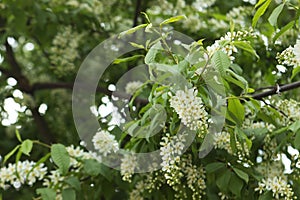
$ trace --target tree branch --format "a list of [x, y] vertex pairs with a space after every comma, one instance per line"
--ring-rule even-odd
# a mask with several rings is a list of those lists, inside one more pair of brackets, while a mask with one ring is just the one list
[[141, 0], [136, 0], [136, 5], [134, 17], [133, 22], [133, 27], [137, 26], [138, 24], [138, 17], [141, 11]]
[[293, 83], [287, 84], [286, 84], [278, 86], [277, 85], [275, 86], [271, 89], [267, 91], [261, 93], [255, 94], [252, 95], [252, 98], [259, 100], [260, 100], [265, 97], [276, 94], [278, 94], [278, 92], [283, 92], [288, 91], [293, 89], [298, 88], [300, 87], [300, 81], [298, 81]]
[[[18, 87], [22, 92], [27, 93], [32, 96], [34, 96], [34, 92], [33, 88], [30, 83], [29, 79], [22, 74], [22, 70], [20, 65], [19, 64], [16, 59], [12, 48], [9, 44], [7, 40], [6, 40], [5, 44], [6, 52], [6, 60], [9, 65], [11, 69], [9, 70], [2, 68], [0, 68], [3, 74], [7, 77], [12, 77], [16, 79], [18, 83]], [[55, 142], [53, 135], [52, 135], [47, 123], [44, 118], [40, 114], [37, 107], [29, 107], [32, 113], [32, 115], [39, 133], [41, 134], [43, 140], [50, 143]]]

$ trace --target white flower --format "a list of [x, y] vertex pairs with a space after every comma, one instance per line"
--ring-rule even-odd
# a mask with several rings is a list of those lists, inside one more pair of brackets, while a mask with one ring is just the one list
[[300, 39], [298, 39], [293, 49], [293, 52], [295, 56], [295, 58], [298, 64], [300, 63]]
[[43, 186], [50, 187], [48, 188], [53, 188], [58, 187], [56, 188], [61, 188], [63, 184], [64, 177], [60, 174], [59, 170], [52, 170], [48, 176], [44, 179]]
[[143, 83], [140, 81], [131, 81], [133, 82], [128, 82], [125, 88], [125, 92], [128, 94], [133, 95], [137, 90], [138, 89], [142, 86]]
[[104, 155], [105, 157], [106, 155], [111, 153], [116, 152], [119, 150], [118, 143], [115, 139], [115, 136], [104, 130], [101, 130], [95, 134], [92, 140], [93, 143], [96, 150], [98, 150], [99, 153]]
[[138, 164], [137, 165], [137, 161], [136, 156], [130, 154], [126, 154], [125, 153], [124, 158], [121, 159], [121, 163], [120, 167], [121, 171], [122, 179], [125, 181], [131, 182], [131, 178], [134, 173], [134, 171]]
[[0, 169], [0, 186], [2, 189], [6, 189], [11, 185], [15, 187], [16, 189], [20, 188], [22, 184], [26, 184], [30, 186], [31, 186], [37, 181], [35, 180], [40, 180], [44, 178], [47, 172], [47, 168], [46, 166], [45, 168], [43, 163], [35, 167], [36, 163], [32, 161], [24, 160], [26, 161], [20, 161], [16, 164], [13, 164], [9, 163], [7, 167], [4, 167]]
[[207, 122], [208, 118], [208, 115], [206, 111], [201, 98], [196, 96], [198, 92], [197, 89], [191, 88], [193, 89], [178, 90], [175, 95], [176, 96], [171, 96], [170, 102], [170, 106], [175, 110], [184, 125], [185, 125], [191, 130], [199, 130], [203, 131], [207, 130], [208, 126]]
[[77, 159], [94, 159], [98, 161], [99, 162], [101, 162], [101, 156], [98, 155], [94, 152], [88, 151], [90, 152], [86, 152], [78, 146], [76, 147], [73, 145], [66, 147], [66, 149], [70, 156], [70, 165], [76, 168], [77, 167], [81, 167], [82, 165], [82, 163], [78, 162]]

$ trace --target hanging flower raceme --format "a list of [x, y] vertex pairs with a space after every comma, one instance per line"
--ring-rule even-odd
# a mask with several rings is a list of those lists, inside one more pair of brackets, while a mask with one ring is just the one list
[[27, 185], [31, 186], [38, 180], [42, 180], [45, 176], [47, 172], [47, 167], [45, 167], [43, 163], [40, 164], [36, 166], [36, 162], [26, 160], [22, 162], [20, 161], [16, 163], [18, 164], [11, 164], [11, 163], [6, 167], [1, 168], [0, 171], [0, 188], [5, 189], [9, 188], [11, 186], [16, 187], [14, 188], [18, 189], [23, 185]]
[[125, 154], [123, 158], [121, 160], [121, 166], [120, 166], [122, 178], [125, 181], [131, 182], [131, 178], [134, 173], [134, 171], [138, 164], [137, 165], [137, 160], [135, 156], [130, 154]]
[[[200, 130], [202, 133], [207, 130], [208, 126], [207, 119], [208, 121], [208, 114], [205, 109], [203, 102], [201, 98], [196, 96], [198, 92], [196, 88], [191, 88], [193, 89], [178, 90], [175, 95], [176, 96], [171, 96], [170, 102], [170, 106], [175, 110], [181, 120], [181, 122], [191, 130]], [[204, 137], [203, 133], [201, 136]]]

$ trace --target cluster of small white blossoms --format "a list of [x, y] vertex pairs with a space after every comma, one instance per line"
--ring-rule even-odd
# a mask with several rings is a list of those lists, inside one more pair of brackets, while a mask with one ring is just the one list
[[125, 91], [127, 94], [133, 95], [143, 84], [141, 81], [131, 81], [133, 82], [129, 82], [126, 84]]
[[52, 42], [52, 46], [50, 49], [50, 57], [51, 63], [54, 67], [55, 72], [59, 73], [57, 74], [62, 74], [73, 71], [75, 68], [74, 62], [77, 57], [79, 56], [78, 49], [79, 43], [84, 34], [80, 34], [76, 32], [73, 31], [71, 26], [68, 26], [64, 27], [59, 31], [55, 37]]
[[62, 188], [66, 185], [63, 181], [65, 178], [66, 177], [62, 175], [58, 169], [54, 170], [51, 170], [49, 174], [43, 179], [43, 181], [42, 185], [49, 188], [55, 188], [57, 192], [60, 192]]
[[188, 89], [187, 88], [184, 90], [177, 90], [175, 96], [171, 96], [170, 101], [170, 105], [176, 112], [181, 120], [181, 122], [191, 130], [199, 130], [199, 136], [204, 138], [204, 134], [208, 128], [208, 114], [205, 109], [205, 107], [201, 98], [197, 97], [198, 91], [198, 90], [194, 88]]
[[197, 166], [192, 164], [192, 158], [190, 154], [187, 158], [183, 158], [182, 167], [182, 169], [184, 173], [187, 180], [187, 185], [192, 191], [192, 199], [195, 200], [201, 199], [203, 195], [205, 195], [206, 184], [205, 181], [206, 177], [204, 168], [201, 166]]
[[277, 149], [278, 145], [275, 138], [272, 139], [270, 136], [270, 134], [267, 134], [264, 139], [264, 144], [262, 151], [259, 151], [259, 155], [264, 159], [262, 160], [266, 160], [270, 159], [273, 160], [277, 158], [278, 157], [278, 153], [276, 151], [276, 147]]
[[274, 177], [272, 178], [262, 179], [262, 181], [258, 183], [258, 187], [254, 189], [256, 190], [254, 191], [259, 191], [260, 194], [264, 193], [262, 192], [270, 191], [273, 193], [273, 197], [276, 199], [281, 199], [284, 197], [285, 200], [290, 200], [297, 199], [297, 197], [295, 196], [290, 184], [288, 184], [285, 180], [280, 177]]
[[222, 50], [223, 52], [227, 54], [231, 61], [232, 61], [236, 58], [232, 54], [237, 52], [237, 48], [231, 44], [230, 43], [223, 46], [222, 43], [226, 42], [230, 42], [235, 40], [242, 41], [248, 38], [252, 38], [256, 37], [256, 32], [255, 34], [251, 28], [249, 31], [246, 31], [228, 32], [224, 35], [226, 36], [221, 37], [220, 39], [215, 41], [215, 43], [210, 46], [207, 47], [208, 55], [211, 56], [218, 50]]
[[[66, 147], [66, 149], [70, 157], [70, 170], [74, 173], [79, 173], [83, 166], [82, 161], [81, 163], [82, 160], [91, 159], [98, 160], [96, 161], [101, 162], [101, 157], [94, 152], [88, 151], [90, 152], [85, 151], [81, 148], [78, 146], [76, 147], [73, 145]], [[57, 192], [60, 192], [62, 188], [67, 187], [66, 183], [64, 183], [65, 176], [62, 175], [58, 169], [50, 171], [50, 172], [51, 173], [44, 177], [43, 186], [56, 189]]]
[[275, 106], [284, 113], [287, 117], [283, 117], [282, 121], [280, 121], [284, 123], [288, 123], [291, 121], [289, 121], [290, 119], [295, 120], [295, 121], [300, 120], [300, 102], [297, 101], [293, 99], [283, 99], [285, 100], [280, 100], [276, 102]]
[[240, 7], [235, 7], [226, 14], [226, 18], [228, 19], [232, 19], [235, 25], [240, 25], [238, 26], [245, 27], [246, 25], [246, 20], [245, 22], [246, 17], [247, 17], [252, 14], [251, 13], [253, 8], [248, 6], [238, 6]]
[[217, 0], [197, 0], [192, 3], [192, 7], [201, 12], [202, 11], [203, 11], [208, 8], [214, 5], [216, 1]]
[[78, 146], [76, 147], [73, 145], [66, 147], [66, 149], [70, 157], [70, 167], [74, 168], [76, 170], [74, 171], [79, 171], [82, 166], [82, 162], [78, 161], [78, 159], [83, 160], [90, 159], [94, 159], [98, 161], [99, 162], [101, 162], [101, 156], [98, 155], [94, 152], [90, 152], [92, 151], [87, 152], [82, 149]]
[[295, 196], [290, 184], [289, 185], [287, 181], [287, 177], [284, 173], [284, 168], [281, 159], [276, 161], [270, 161], [269, 158], [267, 162], [260, 163], [258, 167], [257, 166], [257, 171], [261, 174], [265, 176], [258, 184], [258, 187], [254, 189], [260, 193], [260, 194], [267, 191], [271, 191], [273, 193], [273, 197], [276, 199], [282, 199], [283, 197], [287, 200], [296, 199], [296, 196]]
[[167, 132], [166, 136], [162, 137], [162, 142], [160, 142], [161, 147], [160, 148], [160, 154], [162, 157], [161, 170], [164, 174], [164, 178], [166, 179], [168, 185], [172, 187], [178, 184], [180, 184], [180, 180], [183, 175], [183, 174], [180, 170], [180, 157], [182, 154], [185, 146], [184, 144], [186, 135], [184, 134], [180, 135], [176, 135], [172, 137]]
[[262, 128], [268, 128], [266, 129], [270, 132], [273, 131], [276, 127], [272, 124], [267, 123], [263, 121], [254, 122], [250, 120], [248, 120], [248, 119], [244, 121], [243, 126], [245, 128], [257, 129]]
[[0, 188], [5, 189], [10, 188], [8, 187], [12, 186], [17, 189], [18, 189], [23, 185], [27, 184], [27, 185], [31, 186], [38, 180], [42, 180], [45, 176], [47, 172], [47, 167], [45, 167], [43, 163], [40, 163], [37, 167], [35, 162], [26, 160], [21, 162], [21, 161], [17, 162], [17, 164], [13, 164], [9, 163], [7, 167], [4, 167], [0, 169]]
[[283, 65], [296, 67], [300, 65], [300, 40], [299, 38], [294, 46], [295, 47], [290, 46], [283, 51], [284, 52], [278, 53], [277, 54], [276, 58], [278, 61], [278, 63]]
[[238, 141], [236, 141], [236, 145], [237, 151], [238, 152], [234, 153], [231, 147], [230, 138], [230, 133], [226, 131], [221, 131], [223, 132], [216, 133], [214, 136], [214, 145], [215, 149], [221, 149], [225, 150], [230, 154], [236, 156], [241, 160], [247, 161], [246, 157], [250, 155], [250, 150], [245, 141], [243, 145]]
[[125, 154], [123, 158], [121, 160], [120, 171], [121, 169], [122, 180], [126, 181], [131, 182], [132, 175], [134, 174], [135, 170], [136, 169], [138, 165], [136, 156], [132, 154]]
[[108, 131], [104, 130], [99, 130], [94, 136], [92, 140], [93, 144], [95, 148], [101, 155], [106, 156], [111, 153], [114, 153], [118, 151], [119, 150], [119, 146], [117, 141], [115, 140], [115, 136], [109, 133]]
[[289, 66], [295, 66], [299, 65], [299, 62], [296, 60], [295, 55], [293, 51], [294, 48], [290, 46], [289, 47], [285, 49], [285, 50], [280, 53], [279, 52], [277, 53], [276, 58], [279, 64]]
[[155, 171], [157, 172], [148, 173], [145, 175], [146, 177], [139, 181], [135, 184], [135, 188], [130, 192], [129, 196], [129, 200], [134, 200], [138, 199], [139, 200], [143, 200], [146, 192], [151, 193], [155, 190], [159, 190], [161, 188], [163, 179], [160, 174], [159, 171]]
[[143, 196], [143, 192], [144, 192], [146, 186], [143, 180], [140, 181], [136, 184], [134, 189], [130, 192], [129, 196], [129, 200], [144, 200]]

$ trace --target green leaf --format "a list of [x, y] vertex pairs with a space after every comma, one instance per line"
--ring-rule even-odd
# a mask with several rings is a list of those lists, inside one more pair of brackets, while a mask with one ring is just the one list
[[114, 64], [118, 64], [131, 61], [135, 60], [139, 58], [144, 57], [143, 55], [134, 55], [134, 56], [123, 58], [115, 59], [113, 63]]
[[33, 146], [33, 142], [31, 140], [27, 139], [26, 140], [22, 142], [21, 147], [21, 149], [22, 153], [28, 156], [29, 156]]
[[68, 189], [64, 189], [62, 192], [62, 199], [65, 200], [76, 200], [76, 194], [75, 190], [71, 188], [66, 188]]
[[20, 148], [20, 145], [17, 145], [15, 148], [6, 155], [5, 156], [3, 162], [4, 165], [8, 159]]
[[139, 25], [128, 30], [124, 31], [120, 33], [118, 38], [123, 37], [125, 35], [131, 34], [137, 31], [138, 30], [143, 28], [147, 26], [149, 24], [143, 24]]
[[231, 177], [229, 184], [229, 190], [238, 197], [241, 197], [241, 191], [244, 185], [244, 182], [239, 178], [235, 175], [233, 174]]
[[47, 159], [48, 161], [48, 159], [51, 155], [52, 154], [48, 153], [47, 154], [38, 160], [38, 162], [36, 162], [36, 163], [30, 170], [27, 174], [26, 179], [28, 179], [29, 174], [38, 166], [42, 163], [44, 163]]
[[140, 13], [143, 14], [145, 17], [148, 23], [151, 23], [149, 16], [148, 17], [147, 13], [143, 12]]
[[229, 67], [231, 63], [229, 58], [228, 55], [223, 52], [224, 51], [219, 50], [217, 51], [216, 51], [212, 57], [212, 62], [213, 64], [217, 69], [221, 75], [221, 76], [225, 76], [226, 72], [226, 71]]
[[145, 57], [145, 64], [150, 64], [155, 62], [155, 58], [157, 53], [158, 53], [159, 49], [161, 49], [162, 48], [160, 43], [157, 43], [151, 47], [147, 53]]
[[284, 33], [293, 27], [295, 22], [293, 21], [290, 22], [282, 28], [281, 28], [279, 32], [277, 33], [276, 34], [273, 39], [274, 42]]
[[69, 177], [68, 176], [65, 180], [64, 178], [64, 182], [65, 182], [73, 188], [78, 191], [80, 191], [81, 187], [81, 184], [78, 178], [73, 176]]
[[225, 167], [225, 164], [220, 162], [212, 162], [214, 163], [210, 163], [205, 166], [206, 172], [208, 173], [212, 173], [221, 169]]
[[296, 133], [294, 141], [294, 145], [296, 149], [300, 150], [300, 131], [299, 129]]
[[233, 41], [232, 44], [238, 48], [239, 48], [250, 53], [254, 55], [258, 58], [259, 58], [259, 57], [256, 52], [253, 48], [249, 42], [245, 41]]
[[22, 142], [21, 136], [17, 128], [15, 131], [15, 133], [17, 138], [19, 142]]
[[140, 49], [145, 49], [145, 47], [143, 45], [132, 42], [128, 42], [134, 47]]
[[293, 131], [294, 133], [300, 129], [300, 121], [295, 121], [294, 123], [290, 125], [289, 130]]
[[185, 17], [187, 16], [181, 15], [173, 17], [172, 17], [168, 19], [167, 19], [160, 23], [160, 26], [171, 23], [176, 22], [187, 18]]
[[255, 8], [257, 8], [258, 7], [266, 1], [267, 0], [260, 0], [256, 3]]
[[216, 184], [222, 192], [223, 191], [227, 191], [227, 189], [229, 186], [229, 182], [231, 178], [232, 173], [230, 172], [232, 171], [226, 170], [225, 172], [216, 178]]
[[100, 174], [101, 172], [101, 164], [97, 161], [93, 159], [88, 159], [83, 161], [84, 165], [83, 169], [84, 173], [85, 173], [92, 176], [96, 176]]
[[269, 200], [273, 199], [272, 196], [272, 192], [271, 191], [267, 191], [265, 192], [261, 195], [259, 196], [258, 200]]
[[291, 79], [293, 79], [300, 71], [300, 66], [298, 66], [293, 69]]
[[268, 19], [269, 23], [273, 26], [276, 26], [277, 25], [277, 21], [278, 17], [282, 11], [284, 7], [285, 4], [283, 3], [281, 4], [275, 8]]
[[[234, 78], [239, 82], [233, 81], [235, 80], [229, 79], [229, 81], [230, 81], [242, 88], [242, 89], [247, 90], [248, 88], [248, 83], [246, 79], [242, 76], [239, 75], [232, 71], [233, 70], [227, 69], [229, 70], [225, 70]], [[226, 79], [228, 78], [227, 76]]]
[[36, 190], [36, 193], [41, 196], [43, 200], [55, 200], [56, 198], [56, 193], [54, 189], [48, 188], [40, 188]]
[[270, 4], [272, 0], [266, 0], [260, 8], [259, 6], [259, 8], [256, 12], [252, 20], [252, 27], [255, 27], [260, 17], [263, 15]]
[[248, 183], [249, 179], [249, 175], [243, 171], [237, 168], [233, 167], [232, 168], [237, 175], [247, 183]]
[[70, 158], [68, 153], [64, 145], [60, 144], [55, 144], [51, 146], [51, 157], [53, 161], [58, 167], [60, 171], [62, 174], [66, 174], [68, 171], [70, 164]]
[[244, 107], [241, 103], [239, 99], [234, 97], [232, 97], [228, 99], [228, 110], [227, 110], [230, 117], [235, 121], [237, 125], [241, 125], [245, 117], [245, 111]]

